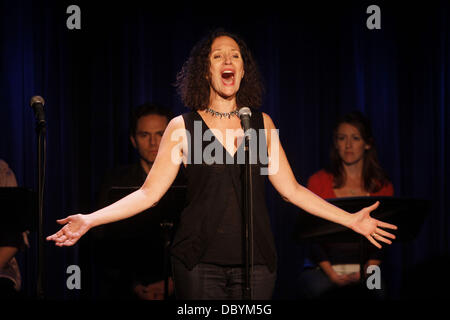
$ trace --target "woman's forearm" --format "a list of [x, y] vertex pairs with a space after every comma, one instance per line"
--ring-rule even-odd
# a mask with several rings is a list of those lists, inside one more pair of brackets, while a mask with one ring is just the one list
[[86, 216], [89, 220], [91, 227], [93, 227], [117, 221], [131, 217], [147, 209], [156, 204], [156, 202], [159, 200], [154, 197], [146, 192], [141, 188], [112, 204], [99, 210], [92, 213]]
[[319, 262], [319, 266], [328, 277], [329, 279], [333, 279], [335, 278], [337, 274], [336, 273], [332, 267], [330, 261], [326, 260]]
[[351, 228], [352, 222], [352, 214], [349, 213], [331, 204], [318, 196], [306, 188], [298, 184], [297, 184], [292, 193], [287, 198], [288, 201], [306, 211], [314, 215], [319, 217], [342, 225], [346, 227]]

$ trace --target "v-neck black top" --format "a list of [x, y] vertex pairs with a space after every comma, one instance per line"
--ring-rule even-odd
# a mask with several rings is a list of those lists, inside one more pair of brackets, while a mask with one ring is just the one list
[[[179, 259], [190, 269], [200, 262], [224, 265], [243, 265], [243, 237], [242, 226], [243, 192], [240, 178], [244, 175], [243, 152], [243, 143], [239, 146], [234, 156], [230, 155], [210, 130], [197, 111], [193, 111], [183, 115], [188, 141], [187, 165], [185, 171], [187, 182], [187, 202], [186, 206], [181, 214], [180, 221], [172, 246], [172, 254]], [[254, 264], [266, 264], [271, 271], [276, 270], [276, 252], [265, 199], [265, 184], [266, 176], [261, 174], [261, 169], [267, 166], [267, 145], [264, 132], [264, 125], [262, 113], [252, 108], [251, 127], [255, 129], [251, 146], [253, 154], [259, 155], [252, 166], [253, 202]]]

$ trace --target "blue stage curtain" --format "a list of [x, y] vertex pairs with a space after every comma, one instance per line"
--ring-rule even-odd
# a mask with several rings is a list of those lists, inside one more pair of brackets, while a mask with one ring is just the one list
[[[96, 209], [97, 192], [106, 169], [137, 160], [127, 135], [129, 112], [134, 107], [147, 101], [157, 102], [171, 108], [177, 115], [187, 111], [180, 101], [173, 86], [177, 74], [195, 42], [208, 30], [219, 26], [240, 34], [248, 43], [258, 61], [266, 89], [262, 110], [270, 115], [279, 129], [282, 143], [298, 181], [305, 185], [309, 176], [327, 164], [333, 123], [339, 115], [352, 110], [361, 110], [371, 119], [381, 163], [391, 177], [397, 195], [431, 200], [432, 209], [417, 239], [411, 244], [394, 244], [388, 250], [388, 268], [395, 295], [400, 296], [405, 271], [428, 259], [449, 253], [449, 208], [446, 202], [450, 195], [446, 181], [449, 177], [450, 65], [449, 5], [445, 2], [427, 3], [420, 7], [380, 2], [382, 30], [368, 30], [366, 24], [368, 3], [305, 5], [300, 4], [251, 7], [227, 13], [205, 7], [190, 5], [157, 7], [133, 2], [93, 4], [87, 1], [1, 1], [0, 20], [0, 120], [0, 158], [6, 160], [14, 171], [21, 186], [36, 188], [36, 139], [33, 113], [29, 105], [30, 98], [38, 93], [46, 99], [47, 135], [47, 171], [45, 203], [45, 234], [49, 235], [59, 228], [55, 220], [74, 213], [87, 213]], [[272, 187], [268, 185], [268, 200], [279, 259], [279, 274], [275, 296], [281, 299], [295, 296], [294, 279], [302, 267], [305, 250], [291, 239], [297, 209], [282, 201]], [[86, 291], [72, 292], [65, 287], [67, 266], [78, 263], [89, 274], [89, 236], [73, 248], [58, 249], [51, 244], [46, 246], [47, 286], [46, 296], [57, 299], [90, 298], [93, 291], [91, 278], [83, 278]], [[36, 236], [32, 234], [33, 243], [23, 267], [26, 290], [34, 294]], [[68, 30], [66, 8], [75, 3], [81, 8], [81, 30]]]

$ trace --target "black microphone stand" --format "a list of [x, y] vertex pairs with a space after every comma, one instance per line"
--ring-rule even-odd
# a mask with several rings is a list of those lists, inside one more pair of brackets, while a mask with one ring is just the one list
[[167, 221], [169, 220], [165, 220], [160, 223], [161, 228], [162, 228], [164, 244], [164, 252], [163, 256], [164, 262], [163, 261], [164, 268], [163, 266], [164, 280], [164, 300], [168, 300], [169, 298], [169, 275], [170, 253], [170, 247], [171, 241], [170, 236], [171, 230], [173, 227], [173, 222]]
[[38, 264], [37, 287], [37, 298], [40, 300], [44, 299], [44, 288], [45, 276], [44, 272], [45, 268], [44, 261], [44, 244], [43, 221], [44, 188], [46, 159], [46, 125], [45, 121], [36, 120], [37, 146], [37, 155], [38, 177]]
[[245, 277], [244, 300], [252, 300], [253, 296], [252, 286], [253, 252], [253, 205], [252, 174], [250, 160], [250, 136], [249, 132], [245, 132], [244, 135], [245, 168], [244, 186], [244, 219], [245, 251], [244, 249], [245, 257]]

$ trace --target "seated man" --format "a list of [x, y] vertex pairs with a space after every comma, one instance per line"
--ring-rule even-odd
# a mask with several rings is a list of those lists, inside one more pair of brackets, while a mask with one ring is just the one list
[[[142, 213], [129, 219], [103, 226], [95, 231], [100, 246], [96, 256], [100, 261], [103, 281], [100, 296], [104, 298], [142, 299], [159, 300], [164, 299], [164, 275], [164, 271], [165, 241], [161, 223], [165, 220], [173, 223], [177, 212], [165, 212], [153, 209], [151, 214]], [[139, 156], [139, 162], [114, 169], [106, 176], [99, 195], [99, 206], [102, 207], [112, 202], [111, 195], [111, 188], [123, 187], [138, 188], [143, 184], [152, 166], [157, 154], [160, 141], [166, 127], [172, 116], [169, 110], [152, 104], [145, 104], [136, 108], [131, 118], [130, 125], [130, 139]], [[175, 181], [173, 185], [181, 185], [184, 184], [180, 175]], [[173, 286], [172, 281], [169, 277], [169, 295], [173, 294]]]

